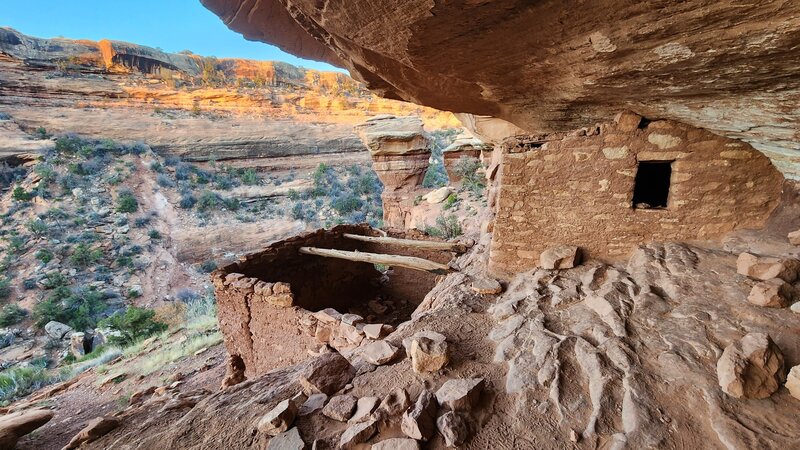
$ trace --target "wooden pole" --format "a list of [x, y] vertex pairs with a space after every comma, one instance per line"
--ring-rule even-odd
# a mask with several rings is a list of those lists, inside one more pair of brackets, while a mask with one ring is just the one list
[[458, 253], [464, 253], [468, 247], [464, 244], [460, 243], [404, 239], [387, 237], [377, 237], [360, 235], [354, 234], [344, 233], [343, 237], [350, 239], [366, 242], [424, 249], [451, 251]]
[[397, 266], [417, 270], [425, 271], [437, 274], [446, 274], [452, 270], [449, 266], [421, 258], [406, 256], [371, 253], [355, 251], [348, 251], [332, 249], [326, 249], [311, 247], [300, 247], [299, 252], [303, 254], [342, 259], [345, 260], [387, 265], [388, 266]]

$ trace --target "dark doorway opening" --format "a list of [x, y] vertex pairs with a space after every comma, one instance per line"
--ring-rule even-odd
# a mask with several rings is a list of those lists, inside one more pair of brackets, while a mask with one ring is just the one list
[[632, 205], [633, 209], [653, 209], [666, 208], [668, 203], [669, 192], [672, 169], [672, 161], [639, 161], [635, 181]]

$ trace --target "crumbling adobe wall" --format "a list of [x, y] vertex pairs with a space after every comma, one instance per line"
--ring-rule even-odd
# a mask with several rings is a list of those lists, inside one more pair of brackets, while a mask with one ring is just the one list
[[[766, 157], [745, 143], [721, 137], [700, 129], [670, 121], [648, 122], [633, 114], [625, 113], [617, 116], [614, 122], [570, 133], [510, 138], [504, 143], [500, 175], [500, 191], [490, 255], [490, 271], [502, 277], [536, 267], [541, 251], [556, 244], [578, 245], [586, 256], [603, 260], [616, 260], [628, 255], [638, 244], [650, 241], [693, 240], [715, 239], [734, 229], [761, 227], [779, 202], [783, 178]], [[662, 209], [635, 209], [631, 207], [638, 161], [673, 161], [668, 206]]]
[[[226, 348], [231, 355], [239, 355], [245, 363], [245, 376], [251, 377], [279, 368], [299, 363], [308, 357], [308, 352], [325, 343], [341, 350], [359, 345], [365, 336], [359, 327], [343, 323], [340, 316], [316, 313], [331, 308], [346, 314], [352, 307], [363, 305], [381, 295], [400, 298], [418, 305], [436, 283], [436, 275], [397, 267], [388, 271], [388, 278], [371, 264], [300, 254], [298, 249], [305, 246], [343, 250], [416, 256], [446, 264], [453, 257], [450, 253], [416, 249], [409, 249], [343, 238], [343, 233], [376, 236], [381, 234], [366, 225], [342, 225], [329, 230], [323, 229], [303, 234], [272, 244], [261, 252], [246, 256], [238, 262], [215, 271], [212, 276], [216, 292], [218, 317]], [[390, 230], [388, 236], [401, 238], [434, 239], [419, 233]], [[318, 325], [320, 315], [331, 320]]]

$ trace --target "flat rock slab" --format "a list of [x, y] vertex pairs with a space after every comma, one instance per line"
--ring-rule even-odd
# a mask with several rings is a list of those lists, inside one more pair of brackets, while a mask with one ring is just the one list
[[310, 361], [306, 367], [302, 371], [298, 380], [308, 394], [321, 393], [331, 395], [342, 389], [352, 380], [356, 373], [355, 368], [350, 364], [348, 360], [338, 353], [333, 352], [324, 354]]
[[381, 324], [367, 324], [361, 329], [367, 338], [372, 339], [382, 339], [393, 331], [393, 327], [391, 325]]
[[10, 413], [0, 417], [0, 448], [5, 449], [14, 449], [19, 438], [28, 434], [50, 421], [55, 414], [49, 410], [28, 410], [18, 412]]
[[436, 399], [441, 406], [447, 408], [452, 411], [471, 411], [478, 403], [485, 384], [484, 378], [473, 378], [471, 379], [461, 379], [449, 380], [440, 387], [436, 394]]
[[267, 447], [268, 450], [301, 450], [305, 449], [305, 444], [300, 435], [299, 430], [295, 427], [277, 435], [271, 439]]
[[398, 353], [399, 348], [385, 341], [381, 340], [366, 345], [362, 347], [361, 355], [365, 360], [374, 365], [383, 365], [388, 363], [395, 359]]
[[305, 416], [311, 414], [316, 411], [324, 407], [326, 402], [328, 399], [328, 395], [320, 393], [321, 394], [314, 394], [308, 397], [304, 403], [300, 407], [298, 411], [298, 416]]
[[372, 419], [364, 422], [354, 424], [347, 428], [340, 438], [339, 447], [342, 449], [348, 449], [367, 441], [375, 435], [378, 429], [376, 420]]
[[119, 426], [119, 420], [113, 417], [106, 416], [102, 417], [98, 417], [89, 422], [89, 424], [76, 435], [72, 439], [62, 450], [69, 450], [79, 448], [82, 444], [91, 442], [96, 440], [107, 434]]
[[336, 396], [331, 398], [327, 405], [323, 408], [322, 413], [325, 416], [337, 421], [344, 422], [348, 421], [353, 415], [357, 405], [358, 400], [355, 396], [348, 394]]
[[501, 284], [495, 279], [489, 278], [480, 277], [473, 280], [471, 287], [472, 290], [479, 294], [484, 295], [496, 295], [501, 293], [503, 289]]
[[372, 445], [371, 450], [419, 450], [420, 448], [419, 444], [416, 440], [412, 439], [402, 438], [392, 438], [377, 443]]
[[376, 397], [363, 397], [358, 399], [355, 412], [349, 420], [350, 423], [357, 423], [366, 421], [370, 418], [372, 413], [378, 406], [380, 402], [380, 399]]

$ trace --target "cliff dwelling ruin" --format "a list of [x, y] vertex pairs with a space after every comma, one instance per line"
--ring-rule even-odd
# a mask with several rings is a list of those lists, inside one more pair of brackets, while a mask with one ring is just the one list
[[[443, 242], [415, 231], [390, 231], [384, 234], [366, 225], [341, 225], [328, 230], [319, 230], [278, 242], [214, 273], [213, 278], [218, 304], [220, 324], [229, 354], [241, 357], [249, 377], [300, 362], [307, 358], [309, 350], [316, 350], [322, 343], [340, 351], [357, 347], [365, 338], [364, 325], [375, 324], [379, 331], [375, 338], [410, 318], [411, 314], [436, 283], [438, 275], [447, 273], [449, 262], [455, 254], [465, 251], [465, 245]], [[429, 270], [393, 265], [389, 267], [366, 262], [343, 259], [340, 253], [331, 258], [310, 253], [314, 249], [318, 252], [333, 251], [345, 252], [344, 257], [354, 257], [351, 253], [409, 257], [414, 261], [422, 260], [431, 263]]]

